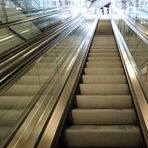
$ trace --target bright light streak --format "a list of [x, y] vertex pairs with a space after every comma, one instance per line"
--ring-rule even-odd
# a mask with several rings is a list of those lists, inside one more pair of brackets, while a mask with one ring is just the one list
[[30, 31], [30, 29], [26, 29], [28, 30], [25, 30], [19, 33], [25, 33], [29, 31]]
[[2, 39], [0, 39], [0, 42], [2, 42], [12, 38], [13, 37], [15, 36], [13, 35], [6, 37]]

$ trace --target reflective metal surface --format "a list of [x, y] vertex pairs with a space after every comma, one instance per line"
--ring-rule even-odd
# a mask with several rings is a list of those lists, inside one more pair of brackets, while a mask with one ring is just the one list
[[134, 102], [137, 112], [140, 122], [142, 130], [144, 135], [145, 141], [148, 147], [148, 145], [148, 110], [148, 105], [147, 100], [148, 100], [147, 96], [147, 92], [145, 92], [144, 88], [141, 86], [140, 81], [140, 80], [137, 69], [136, 68], [135, 63], [129, 50], [123, 38], [116, 25], [114, 21], [112, 19], [112, 24], [114, 32], [117, 42], [118, 47], [120, 50], [121, 57], [125, 68], [126, 72], [130, 87], [132, 95], [133, 95]]

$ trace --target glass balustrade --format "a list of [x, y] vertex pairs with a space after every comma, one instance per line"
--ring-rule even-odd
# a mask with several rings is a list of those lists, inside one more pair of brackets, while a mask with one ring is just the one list
[[63, 1], [57, 0], [1, 0], [0, 3], [0, 19], [1, 21], [6, 23], [12, 21], [23, 19], [26, 19], [31, 16], [35, 16], [50, 15], [57, 13], [59, 13], [66, 10], [70, 12], [72, 15], [73, 11], [78, 14], [79, 13], [83, 11], [83, 9], [81, 9], [73, 10], [76, 8], [85, 6], [85, 0], [80, 0], [82, 1], [76, 0]]
[[[0, 145], [3, 145], [17, 128], [22, 121], [28, 114], [35, 105], [38, 106], [43, 103], [48, 104], [52, 104], [56, 102], [60, 93], [69, 74], [73, 66], [74, 62], [79, 54], [81, 50], [80, 46], [81, 46], [88, 34], [94, 19], [88, 18], [90, 19], [82, 19], [78, 27], [72, 31], [69, 35], [59, 42], [57, 43], [35, 62], [31, 65], [14, 80], [5, 88], [1, 91], [0, 102]], [[42, 117], [39, 118], [42, 120]], [[46, 108], [42, 108], [43, 110]]]
[[50, 27], [51, 26], [72, 16], [78, 15], [79, 13], [83, 12], [84, 8], [83, 9], [82, 4], [84, 4], [84, 1], [80, 2], [77, 4], [76, 2], [72, 3], [72, 2], [60, 4], [60, 2], [58, 2], [47, 0], [37, 1], [39, 0], [25, 0], [27, 1], [21, 0], [1, 0], [0, 3], [0, 25], [4, 23], [8, 23], [14, 21], [24, 20], [29, 19], [36, 17], [40, 17], [38, 19], [34, 19], [31, 21], [23, 22], [19, 24], [9, 26], [4, 28], [4, 27], [0, 29], [0, 54], [1, 54], [9, 49], [14, 48], [24, 42], [38, 35], [43, 32], [43, 30]]
[[136, 65], [143, 76], [143, 80], [144, 80], [145, 87], [147, 90], [148, 92], [148, 44], [143, 41], [127, 24], [118, 16], [116, 14], [115, 21], [118, 26], [129, 49], [136, 64]]
[[123, 1], [117, 0], [113, 0], [112, 5], [117, 8], [127, 16], [134, 22], [134, 25], [140, 27], [143, 32], [148, 36], [148, 28], [147, 30], [148, 26], [148, 1], [146, 0], [134, 0], [130, 1], [124, 0]]
[[128, 15], [132, 17], [135, 21], [139, 23], [145, 27], [148, 27], [148, 11], [144, 10], [140, 9], [142, 8], [130, 7], [130, 11], [125, 13], [127, 14], [128, 12]]

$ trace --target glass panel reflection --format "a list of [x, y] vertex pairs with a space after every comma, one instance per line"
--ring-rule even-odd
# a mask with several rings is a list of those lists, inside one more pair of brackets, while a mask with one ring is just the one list
[[0, 135], [0, 145], [3, 145], [5, 142], [14, 131], [19, 124], [25, 117], [27, 114], [39, 99], [47, 103], [56, 102], [64, 84], [72, 68], [72, 60], [76, 58], [79, 53], [81, 49], [79, 48], [82, 42], [85, 38], [91, 25], [94, 22], [90, 19], [86, 20], [82, 20], [82, 25], [80, 25], [74, 30], [66, 37], [51, 48], [41, 57], [34, 63], [27, 68], [26, 71], [16, 78], [10, 86], [2, 91], [0, 98], [0, 127], [1, 130]]
[[0, 54], [5, 51], [9, 49], [14, 48], [24, 42], [38, 35], [44, 31], [45, 29], [50, 27], [59, 22], [61, 22], [65, 19], [69, 18], [70, 16], [74, 16], [79, 14], [79, 13], [83, 12], [83, 9], [78, 9], [79, 7], [84, 6], [85, 2], [84, 0], [80, 1], [76, 0], [75, 1], [45, 0], [1, 0], [0, 3], [0, 22], [1, 24], [10, 22], [15, 21], [31, 19], [38, 17], [38, 19], [33, 19], [35, 20], [25, 22], [21, 22], [20, 24], [15, 25], [11, 25], [5, 28], [0, 29]]
[[130, 1], [124, 0], [120, 1], [122, 0], [113, 0], [112, 5], [121, 10], [125, 15], [130, 17], [130, 19], [134, 22], [135, 26], [136, 26], [136, 25], [140, 27], [147, 36], [148, 34], [148, 29], [147, 31], [148, 25], [148, 1], [146, 0], [134, 0]]
[[131, 29], [121, 18], [116, 16], [116, 21], [115, 21], [118, 26], [120, 30], [120, 32], [121, 32], [132, 55], [139, 70], [143, 76], [143, 78], [146, 88], [148, 92], [148, 72], [147, 68], [148, 64], [148, 47], [147, 43], [146, 43]]

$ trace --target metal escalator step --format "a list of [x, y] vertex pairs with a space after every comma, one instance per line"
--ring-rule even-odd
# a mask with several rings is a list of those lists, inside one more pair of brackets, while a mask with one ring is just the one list
[[0, 122], [0, 126], [11, 126], [15, 125], [18, 121], [19, 118], [21, 117], [23, 110], [9, 110], [5, 109], [5, 110], [0, 109], [0, 120], [1, 118]]
[[1, 127], [0, 128], [0, 143], [3, 143], [5, 138], [8, 136], [11, 129], [11, 127], [9, 127], [5, 126], [7, 127], [3, 126]]
[[93, 39], [92, 44], [96, 44], [109, 46], [112, 45], [110, 46], [115, 46], [116, 45], [115, 40], [110, 40], [110, 38], [108, 42], [105, 41], [107, 40], [101, 39], [103, 40], [99, 39], [98, 40], [94, 40]]
[[105, 40], [101, 40], [99, 41], [96, 40], [92, 42], [91, 46], [97, 46], [95, 45], [102, 46], [107, 46], [110, 47], [108, 46], [114, 47], [112, 46], [116, 47], [116, 45], [115, 41], [111, 40], [107, 42], [103, 41]]
[[39, 85], [43, 83], [47, 80], [48, 76], [39, 76], [33, 75], [35, 76], [29, 75], [25, 75], [21, 77], [16, 83], [17, 84], [30, 84]]
[[73, 124], [78, 125], [129, 125], [136, 124], [136, 116], [134, 110], [130, 109], [81, 109], [77, 108], [79, 109], [72, 109], [72, 120]]
[[104, 37], [102, 38], [95, 37], [92, 42], [93, 43], [104, 43], [104, 45], [107, 41], [109, 45], [110, 42], [111, 43], [115, 43], [115, 39], [107, 38]]
[[76, 125], [66, 129], [65, 134], [65, 139], [67, 146], [72, 147], [122, 147], [141, 147], [142, 143], [142, 140], [140, 130], [137, 126], [128, 125], [104, 126], [88, 126]]
[[54, 48], [54, 50], [50, 51], [45, 54], [44, 53], [44, 58], [47, 58], [45, 57], [49, 58], [49, 57], [53, 58], [54, 57], [55, 59], [55, 56], [52, 56], [53, 54], [56, 55], [54, 54], [58, 55], [63, 51], [66, 49], [61, 49], [60, 47], [58, 48]]
[[133, 56], [138, 55], [147, 56], [148, 53], [147, 46], [146, 47], [142, 46], [144, 47], [138, 48], [132, 52], [132, 55], [135, 55]]
[[148, 56], [147, 57], [145, 56], [146, 57], [142, 56], [136, 56], [132, 57], [134, 58], [136, 62], [141, 62], [145, 61], [146, 63]]
[[[44, 57], [43, 56], [43, 60], [45, 58], [49, 58], [49, 59], [54, 57], [55, 60], [57, 57], [61, 57], [66, 51], [64, 53], [62, 52], [55, 51], [51, 53], [50, 53]], [[55, 56], [52, 55], [56, 54], [55, 55]], [[45, 61], [46, 63], [46, 60]]]
[[85, 68], [84, 71], [85, 74], [88, 75], [115, 75], [124, 74], [124, 72], [123, 68], [96, 68], [98, 69], [94, 68]]
[[127, 81], [125, 75], [83, 75], [82, 78], [82, 82], [85, 84], [122, 84], [127, 83]]
[[113, 49], [109, 48], [111, 49], [107, 48], [106, 49], [104, 48], [99, 47], [95, 48], [92, 48], [89, 50], [91, 54], [92, 53], [97, 52], [95, 53], [99, 52], [103, 52], [107, 54], [109, 52], [114, 53], [118, 53], [118, 50], [114, 48]]
[[36, 64], [36, 68], [31, 68], [28, 72], [27, 70], [26, 75], [35, 75], [39, 76], [44, 75], [49, 75], [51, 72], [52, 74], [53, 68], [46, 68], [46, 71], [45, 68], [38, 68]]
[[96, 52], [100, 52], [98, 51], [106, 53], [111, 52], [119, 52], [117, 48], [113, 47], [106, 47], [102, 48], [102, 46], [97, 46], [90, 48], [90, 51], [89, 49], [90, 53]]
[[57, 64], [56, 62], [48, 63], [50, 62], [40, 62], [35, 64], [38, 66], [36, 67], [41, 68], [53, 68], [58, 65]]
[[106, 39], [108, 39], [108, 43], [112, 42], [111, 43], [113, 42], [116, 43], [114, 38], [112, 37], [104, 37], [106, 36], [102, 37], [99, 37], [99, 35], [97, 36], [95, 36], [95, 39], [94, 37], [93, 42], [102, 42], [106, 43]]
[[[114, 41], [115, 40], [113, 35], [111, 34], [112, 35], [108, 34], [109, 35], [105, 34], [106, 35], [100, 34], [102, 35], [98, 34], [94, 36], [96, 37], [92, 40], [98, 40], [102, 41], [100, 40], [106, 41], [110, 40], [108, 41]], [[100, 27], [99, 28], [100, 30]], [[105, 27], [105, 29], [106, 29], [106, 28]]]
[[126, 108], [130, 108], [132, 107], [132, 103], [131, 96], [129, 95], [106, 95], [108, 96], [104, 95], [77, 95], [76, 98], [76, 103], [78, 108], [90, 108], [94, 109], [97, 108], [101, 108], [105, 109], [106, 108], [111, 109]]
[[44, 57], [44, 58], [40, 60], [43, 62], [51, 62], [56, 61], [56, 58], [54, 57], [46, 57], [48, 56]]
[[55, 57], [59, 56], [60, 53], [58, 52], [51, 52], [48, 54], [44, 56], [51, 57]]
[[17, 84], [19, 85], [14, 85], [8, 89], [7, 93], [5, 94], [8, 96], [32, 96], [36, 94], [40, 88], [40, 85], [25, 85]]
[[107, 52], [101, 51], [101, 52], [97, 50], [94, 50], [94, 52], [91, 51], [89, 54], [89, 57], [118, 57], [119, 55], [119, 53], [115, 51], [113, 52]]
[[[114, 39], [113, 33], [111, 36], [110, 34], [108, 35], [104, 34], [106, 35], [96, 35], [94, 39], [97, 38], [104, 38], [104, 39], [106, 38], [109, 39], [107, 38]], [[100, 25], [102, 25], [100, 23], [98, 29], [100, 29]], [[110, 27], [109, 24], [108, 27]], [[102, 27], [103, 26], [101, 26], [101, 27]], [[105, 29], [106, 29], [106, 28], [105, 27]]]
[[111, 46], [109, 45], [113, 46], [111, 45], [116, 45], [116, 42], [113, 40], [112, 40], [108, 42], [104, 41], [94, 40], [92, 43], [92, 45], [98, 44], [99, 45], [104, 45]]
[[89, 68], [107, 68], [107, 67], [109, 68], [114, 67], [112, 68], [116, 67], [114, 68], [118, 67], [116, 68], [120, 67], [118, 68], [122, 67], [122, 63], [120, 62], [86, 62], [86, 67]]
[[103, 45], [97, 44], [99, 45], [93, 44], [92, 43], [91, 49], [99, 49], [97, 50], [101, 49], [105, 49], [109, 50], [107, 49], [112, 50], [117, 50], [117, 46], [115, 45], [109, 45], [103, 44], [105, 45], [101, 44]]
[[97, 84], [80, 84], [80, 94], [85, 95], [126, 95], [130, 93], [129, 90], [128, 85], [126, 84], [99, 84], [101, 85]]
[[0, 109], [22, 109], [26, 108], [29, 103], [30, 103], [33, 98], [34, 97], [26, 96], [1, 96], [0, 99]]
[[89, 62], [121, 62], [121, 59], [118, 57], [88, 57], [87, 60]]

